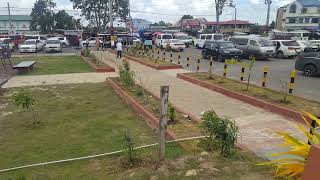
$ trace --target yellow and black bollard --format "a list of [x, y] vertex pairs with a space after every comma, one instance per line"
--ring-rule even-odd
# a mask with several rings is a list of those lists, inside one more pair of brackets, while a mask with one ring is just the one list
[[225, 61], [224, 68], [223, 77], [226, 77], [228, 71], [228, 67], [226, 62]]
[[189, 67], [190, 61], [190, 56], [187, 56], [186, 65], [188, 67]]
[[181, 52], [179, 52], [178, 55], [178, 63], [180, 66], [181, 62]]
[[211, 55], [210, 57], [209, 60], [210, 58], [209, 65], [209, 71], [212, 72], [213, 64], [213, 57]]
[[241, 65], [241, 75], [240, 80], [243, 81], [244, 81], [245, 75], [245, 66], [243, 65]]
[[197, 62], [197, 72], [199, 72], [200, 68], [201, 55], [200, 57], [199, 55]]
[[264, 70], [263, 76], [262, 87], [266, 87], [267, 80], [268, 78], [267, 79], [268, 70], [268, 66], [264, 66], [263, 72]]
[[174, 62], [173, 61], [173, 54], [171, 49], [170, 54], [170, 63]]
[[294, 71], [291, 71], [290, 79], [289, 90], [289, 94], [292, 94], [295, 87], [295, 80], [296, 74], [296, 70], [292, 70]]
[[165, 61], [166, 61], [166, 50], [163, 50], [163, 56], [162, 60]]
[[159, 49], [157, 53], [158, 55], [156, 61], [157, 63], [160, 59], [160, 52]]

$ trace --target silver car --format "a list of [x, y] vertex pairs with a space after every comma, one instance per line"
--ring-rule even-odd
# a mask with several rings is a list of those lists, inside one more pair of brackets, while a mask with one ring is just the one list
[[62, 52], [62, 48], [61, 44], [59, 40], [53, 40], [55, 39], [50, 40], [50, 39], [46, 41], [45, 50], [47, 52]]

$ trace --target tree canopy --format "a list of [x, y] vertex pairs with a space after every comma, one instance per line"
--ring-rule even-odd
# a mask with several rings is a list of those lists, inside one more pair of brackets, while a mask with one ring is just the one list
[[30, 27], [31, 27], [31, 30], [40, 31], [42, 32], [40, 33], [47, 33], [53, 30], [54, 26], [54, 12], [51, 10], [57, 5], [51, 0], [38, 0], [34, 3], [34, 7], [32, 9], [31, 15], [30, 15], [32, 19]]
[[183, 15], [181, 19], [193, 19], [193, 16], [189, 15]]

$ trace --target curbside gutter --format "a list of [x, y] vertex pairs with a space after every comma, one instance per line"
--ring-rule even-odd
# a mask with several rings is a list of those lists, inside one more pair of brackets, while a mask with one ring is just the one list
[[[283, 116], [287, 117], [296, 121], [300, 123], [304, 123], [303, 119], [301, 118], [302, 114], [299, 112], [279, 106], [262, 100], [260, 100], [254, 97], [246, 95], [230, 90], [226, 89], [223, 87], [213, 84], [202, 81], [192, 77], [188, 76], [185, 74], [179, 73], [178, 75], [177, 73], [177, 78], [184, 80], [188, 82], [205, 88], [210, 90], [215, 91], [232, 98], [237, 99], [244, 102], [252, 105]], [[310, 123], [311, 121], [312, 120], [305, 116], [305, 117]]]
[[109, 67], [98, 67], [87, 59], [87, 58], [81, 55], [82, 56], [80, 56], [82, 60], [90, 65], [95, 71], [99, 73], [110, 72], [115, 72], [115, 69], [111, 67], [107, 66]]
[[[108, 82], [117, 94], [130, 105], [138, 112], [143, 116], [149, 126], [153, 129], [157, 129], [159, 125], [159, 119], [141, 105], [131, 96], [127, 93], [115, 82], [111, 79], [108, 79]], [[167, 130], [167, 137], [172, 140], [177, 139], [177, 137], [175, 133], [168, 129]]]
[[[168, 65], [157, 65], [149, 64], [149, 63], [138, 60], [138, 58], [126, 55], [124, 55], [122, 56], [128, 59], [141, 64], [149, 67], [156, 70], [160, 70], [177, 69], [181, 69], [184, 67], [181, 65], [172, 64]], [[116, 52], [109, 50], [109, 52], [112, 52], [110, 53], [116, 54]]]

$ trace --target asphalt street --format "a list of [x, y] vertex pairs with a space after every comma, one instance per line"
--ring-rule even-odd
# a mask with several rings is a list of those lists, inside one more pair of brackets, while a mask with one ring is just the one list
[[[289, 83], [290, 79], [290, 74], [292, 70], [294, 70], [295, 59], [281, 59], [271, 58], [268, 60], [260, 61], [256, 61], [252, 71], [251, 82], [257, 85], [261, 86], [263, 77], [263, 69], [265, 65], [269, 67], [267, 87], [279, 91], [283, 90], [282, 85], [284, 81]], [[320, 77], [308, 77], [304, 76], [302, 72], [297, 72], [295, 89], [294, 90], [294, 94], [298, 96], [312, 100], [320, 101]], [[196, 63], [198, 58], [201, 57], [200, 70], [207, 72], [209, 68], [209, 60], [202, 59], [201, 54], [202, 49], [188, 48], [183, 51], [184, 52], [173, 52], [173, 60], [176, 64], [179, 53], [181, 54], [181, 63], [184, 67], [184, 68], [195, 72], [197, 67]], [[240, 80], [241, 67], [239, 64], [228, 65], [228, 71], [227, 76], [236, 80]], [[213, 64], [215, 74], [222, 75], [224, 63], [214, 61]], [[187, 55], [191, 57], [190, 62], [190, 66], [186, 68], [186, 59]], [[170, 58], [170, 52], [166, 52], [167, 62]], [[242, 60], [242, 62], [249, 63], [249, 60]], [[160, 51], [160, 57], [163, 58], [163, 53]], [[248, 71], [246, 67], [246, 76]]]
[[63, 48], [62, 52], [49, 52], [51, 53], [46, 52], [43, 50], [41, 50], [36, 53], [20, 53], [19, 50], [15, 50], [12, 54], [13, 55], [25, 55], [29, 56], [36, 55], [45, 55], [43, 54], [50, 55], [67, 54], [69, 55], [74, 54], [80, 53], [81, 48], [80, 50], [78, 47], [66, 47], [68, 48]]

